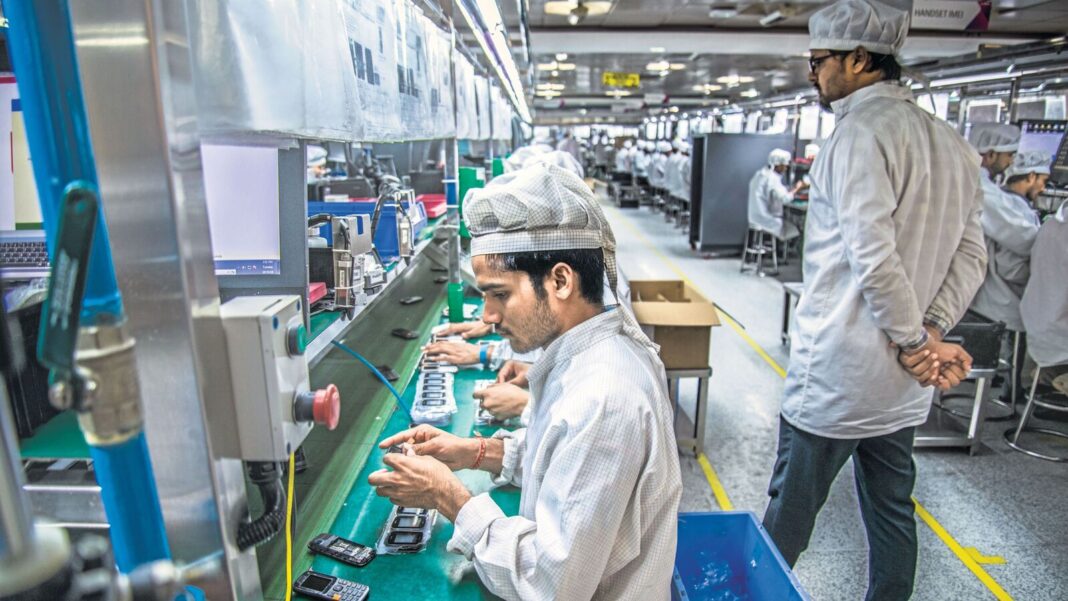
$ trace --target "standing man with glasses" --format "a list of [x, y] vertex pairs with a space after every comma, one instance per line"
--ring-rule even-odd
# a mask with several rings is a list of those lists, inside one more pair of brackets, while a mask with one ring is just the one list
[[946, 389], [960, 383], [970, 369], [971, 358], [958, 346], [942, 342], [943, 335], [962, 317], [983, 278], [986, 256], [979, 220], [979, 161], [973, 150], [951, 127], [917, 106], [909, 88], [901, 84], [897, 56], [906, 38], [910, 13], [873, 0], [842, 0], [814, 14], [810, 21], [811, 76], [824, 109], [834, 111], [838, 125], [812, 167], [804, 265], [804, 292], [799, 303], [781, 415], [778, 454], [772, 476], [764, 525], [791, 566], [805, 549], [832, 482], [850, 457], [870, 551], [867, 600], [894, 601], [911, 597], [918, 552], [911, 496], [916, 474], [912, 453], [915, 430], [928, 416], [935, 386]]

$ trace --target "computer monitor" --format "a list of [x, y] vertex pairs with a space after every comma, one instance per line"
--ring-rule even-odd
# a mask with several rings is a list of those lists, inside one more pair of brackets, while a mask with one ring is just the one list
[[1066, 132], [1066, 122], [1062, 121], [1034, 120], [1021, 120], [1019, 124], [1021, 135], [1019, 152], [1041, 151], [1052, 158], [1056, 156]]
[[278, 150], [274, 148], [203, 144], [201, 150], [205, 189], [216, 274], [220, 276], [256, 276], [281, 274], [281, 259], [279, 213], [279, 167]]
[[0, 169], [0, 231], [29, 230], [41, 230], [43, 226], [35, 179], [30, 158], [25, 127], [17, 88], [14, 78], [10, 76], [0, 76], [0, 165], [10, 165], [10, 169]]

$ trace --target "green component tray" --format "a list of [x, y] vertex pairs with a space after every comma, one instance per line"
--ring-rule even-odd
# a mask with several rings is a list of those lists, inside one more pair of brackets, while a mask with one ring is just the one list
[[89, 459], [90, 451], [78, 424], [76, 412], [66, 411], [57, 415], [37, 430], [32, 437], [21, 441], [20, 448], [22, 459]]

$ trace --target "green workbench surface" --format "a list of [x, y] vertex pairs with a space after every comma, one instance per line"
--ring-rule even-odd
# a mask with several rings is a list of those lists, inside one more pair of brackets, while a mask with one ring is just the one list
[[87, 459], [90, 453], [88, 446], [80, 429], [75, 412], [71, 411], [66, 411], [54, 417], [36, 431], [33, 436], [20, 442], [20, 451], [23, 459]]

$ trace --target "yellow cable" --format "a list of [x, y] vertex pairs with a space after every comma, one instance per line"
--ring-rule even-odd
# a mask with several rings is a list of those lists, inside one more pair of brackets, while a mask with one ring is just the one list
[[292, 524], [293, 502], [294, 479], [295, 467], [295, 452], [289, 456], [288, 471], [288, 481], [286, 507], [285, 532], [285, 541], [286, 545], [285, 550], [286, 573], [285, 588], [285, 601], [291, 601], [293, 576], [292, 569]]

